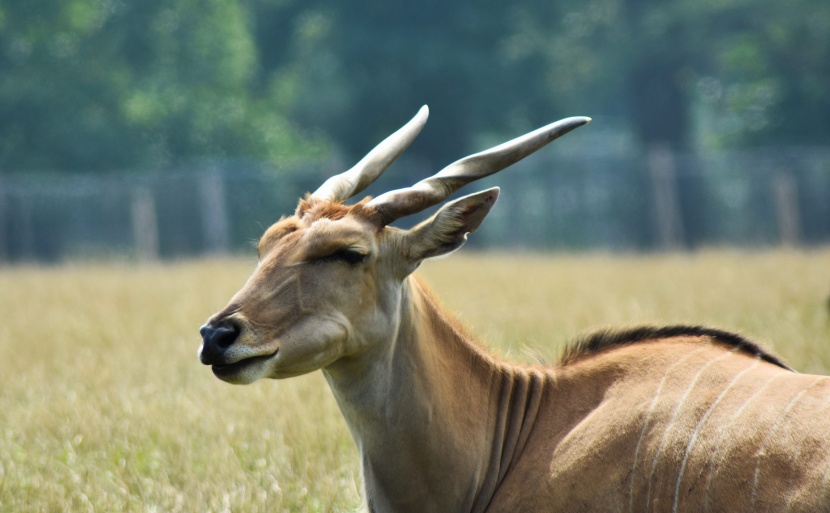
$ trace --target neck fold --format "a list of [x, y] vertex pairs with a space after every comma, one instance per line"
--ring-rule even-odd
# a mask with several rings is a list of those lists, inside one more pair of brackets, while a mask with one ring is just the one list
[[447, 316], [428, 291], [415, 278], [409, 278], [401, 285], [398, 328], [391, 340], [381, 341], [364, 353], [339, 361], [324, 371], [360, 452], [366, 496], [370, 511], [483, 511], [509, 468], [527, 441], [540, 406], [547, 377], [539, 371], [509, 366], [496, 360], [470, 341], [459, 326]]

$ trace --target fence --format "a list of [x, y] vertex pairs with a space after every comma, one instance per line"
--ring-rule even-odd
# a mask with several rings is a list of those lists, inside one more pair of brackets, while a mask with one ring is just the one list
[[[695, 248], [710, 245], [766, 246], [771, 245], [817, 245], [830, 243], [830, 151], [781, 149], [751, 153], [679, 154], [658, 148], [643, 155], [623, 153], [556, 156], [555, 152], [535, 156], [465, 191], [497, 185], [502, 186], [502, 196], [480, 232], [469, 243], [479, 248], [518, 247], [537, 250], [564, 249], [650, 250]], [[237, 163], [210, 164], [200, 169], [162, 173], [123, 173], [116, 175], [0, 175], [0, 262], [40, 261], [45, 262], [120, 254], [145, 260], [245, 251], [277, 217], [293, 212], [297, 198], [343, 166], [315, 163], [279, 170]], [[366, 192], [375, 194], [409, 184], [436, 171], [402, 160]]]

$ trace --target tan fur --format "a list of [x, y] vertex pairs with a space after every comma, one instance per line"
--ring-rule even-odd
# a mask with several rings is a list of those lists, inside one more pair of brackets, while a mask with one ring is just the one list
[[[282, 378], [322, 369], [360, 452], [367, 506], [373, 512], [533, 512], [646, 511], [675, 512], [829, 511], [830, 503], [830, 378], [794, 373], [758, 345], [731, 333], [699, 327], [644, 328], [593, 335], [574, 345], [555, 367], [528, 368], [501, 361], [482, 349], [412, 274], [421, 257], [449, 251], [462, 244], [464, 232], [473, 230], [495, 198], [492, 193], [449, 204], [431, 220], [408, 232], [380, 226], [365, 201], [352, 207], [308, 198], [300, 203], [296, 215], [272, 225], [260, 242], [260, 264], [248, 282], [208, 324], [232, 324], [240, 330], [238, 340], [212, 362], [219, 378], [243, 384], [265, 377]], [[360, 261], [343, 260], [342, 251], [357, 251]]]

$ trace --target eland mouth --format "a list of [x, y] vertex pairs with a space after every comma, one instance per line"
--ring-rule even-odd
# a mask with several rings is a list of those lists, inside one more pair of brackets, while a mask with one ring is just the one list
[[228, 364], [212, 363], [211, 365], [212, 371], [216, 377], [223, 379], [232, 377], [239, 374], [245, 370], [262, 363], [276, 356], [278, 352], [278, 350], [272, 353], [263, 355], [250, 357]]

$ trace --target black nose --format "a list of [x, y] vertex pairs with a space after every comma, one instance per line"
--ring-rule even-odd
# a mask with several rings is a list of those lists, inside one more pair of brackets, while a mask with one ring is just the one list
[[205, 364], [223, 363], [222, 358], [224, 351], [233, 344], [239, 335], [240, 331], [239, 327], [232, 323], [227, 322], [218, 325], [206, 324], [199, 329], [203, 339], [202, 348], [200, 352], [200, 360]]

